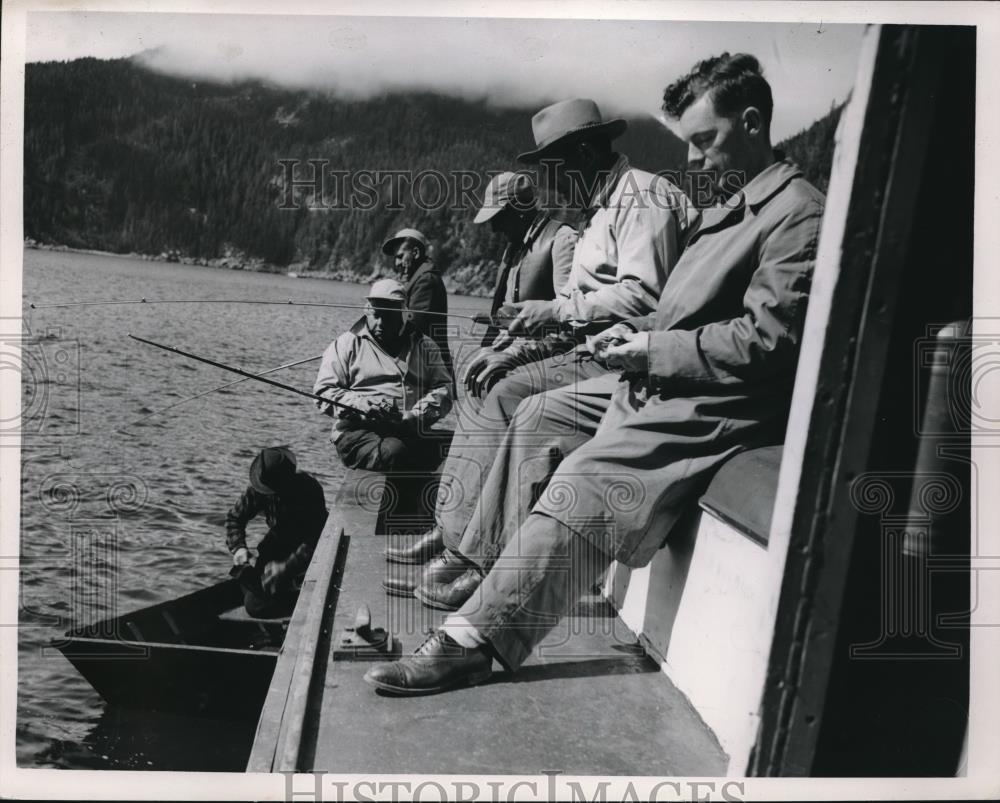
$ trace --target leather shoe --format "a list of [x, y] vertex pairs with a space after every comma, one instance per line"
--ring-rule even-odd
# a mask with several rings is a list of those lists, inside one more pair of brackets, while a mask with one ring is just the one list
[[412, 596], [414, 590], [421, 581], [421, 574], [419, 566], [388, 566], [386, 574], [382, 582], [383, 589], [390, 595], [404, 597]]
[[418, 584], [423, 585], [437, 583], [449, 583], [471, 568], [470, 564], [454, 553], [446, 549], [443, 553], [430, 561], [423, 567]]
[[436, 693], [463, 686], [474, 685], [488, 680], [492, 673], [492, 658], [485, 648], [467, 649], [457, 644], [443, 631], [437, 631], [425, 641], [415, 653], [397, 661], [377, 664], [368, 670], [364, 677], [365, 681], [384, 693], [402, 696], [411, 696]]
[[387, 548], [384, 552], [387, 561], [394, 563], [407, 564], [423, 564], [444, 550], [443, 534], [439, 526], [435, 525], [432, 529], [417, 538], [413, 543], [405, 547], [397, 548]]
[[482, 581], [482, 577], [478, 571], [470, 568], [449, 583], [430, 583], [422, 582], [413, 592], [414, 596], [426, 606], [434, 609], [446, 611], [456, 611], [471, 597]]

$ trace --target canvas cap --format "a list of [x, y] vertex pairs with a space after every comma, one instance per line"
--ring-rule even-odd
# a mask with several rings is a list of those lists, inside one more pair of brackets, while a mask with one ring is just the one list
[[426, 253], [428, 246], [428, 239], [419, 231], [412, 228], [406, 228], [398, 230], [395, 235], [384, 242], [381, 249], [383, 253], [391, 256], [395, 254], [401, 241], [407, 239], [412, 239], [422, 244]]
[[604, 120], [596, 103], [589, 99], [572, 99], [559, 102], [544, 108], [532, 117], [532, 129], [537, 149], [519, 154], [516, 159], [523, 163], [537, 163], [552, 146], [569, 138], [594, 133], [604, 133], [611, 139], [618, 137], [627, 129], [627, 121], [619, 118]]
[[285, 482], [296, 473], [296, 458], [291, 449], [286, 446], [264, 448], [255, 458], [251, 465], [249, 475], [251, 486], [257, 491], [263, 494], [270, 495], [277, 493]]
[[366, 298], [370, 300], [378, 300], [395, 302], [402, 306], [406, 301], [406, 292], [403, 284], [394, 279], [380, 279], [373, 283]]
[[505, 206], [512, 205], [516, 211], [526, 211], [534, 209], [536, 205], [535, 200], [536, 196], [534, 183], [531, 177], [525, 173], [516, 173], [507, 171], [494, 176], [486, 187], [482, 206], [473, 221], [478, 224], [485, 223], [501, 211]]

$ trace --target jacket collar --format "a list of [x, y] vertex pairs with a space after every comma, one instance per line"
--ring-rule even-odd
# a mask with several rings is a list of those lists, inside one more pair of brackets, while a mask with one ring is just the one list
[[722, 226], [734, 215], [741, 215], [746, 207], [755, 214], [790, 183], [795, 178], [802, 176], [801, 170], [791, 162], [781, 159], [771, 165], [756, 176], [746, 185], [727, 199], [722, 205], [701, 210], [700, 222], [696, 231], [699, 234]]
[[426, 258], [417, 268], [406, 282], [406, 288], [408, 292], [411, 289], [417, 279], [427, 273], [434, 272], [436, 271], [436, 266], [430, 258]]
[[792, 163], [782, 158], [775, 162], [756, 176], [742, 189], [741, 193], [752, 210], [756, 212], [787, 185], [792, 180], [803, 175], [800, 169]]
[[628, 158], [622, 154], [618, 154], [616, 161], [604, 177], [602, 183], [595, 188], [587, 205], [587, 211], [591, 216], [598, 208], [607, 207], [612, 194], [630, 167]]
[[[368, 327], [366, 317], [362, 316], [350, 328], [351, 333], [360, 338], [368, 340], [382, 350], [382, 347], [375, 339]], [[417, 339], [419, 333], [408, 321], [404, 323], [402, 331], [404, 338], [410, 345]]]

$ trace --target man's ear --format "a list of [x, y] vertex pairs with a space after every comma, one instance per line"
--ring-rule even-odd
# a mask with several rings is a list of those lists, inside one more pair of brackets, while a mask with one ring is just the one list
[[745, 133], [752, 138], [757, 136], [763, 131], [763, 116], [758, 108], [749, 105], [742, 113], [741, 120]]

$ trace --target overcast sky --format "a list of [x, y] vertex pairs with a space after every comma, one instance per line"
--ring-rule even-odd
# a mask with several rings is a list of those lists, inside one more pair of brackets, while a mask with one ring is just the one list
[[700, 59], [726, 50], [751, 52], [761, 60], [775, 95], [774, 139], [779, 140], [814, 121], [849, 94], [864, 26], [854, 25], [640, 21], [531, 20], [398, 17], [298, 16], [96, 12], [33, 12], [28, 15], [27, 61], [68, 60], [88, 56], [113, 59], [160, 47], [151, 60], [152, 66], [172, 74], [226, 80], [258, 77], [287, 86], [330, 89], [342, 94], [365, 97], [391, 89], [427, 88], [505, 104], [539, 106], [547, 101], [576, 96], [594, 97], [606, 113], [658, 113], [663, 87]]

